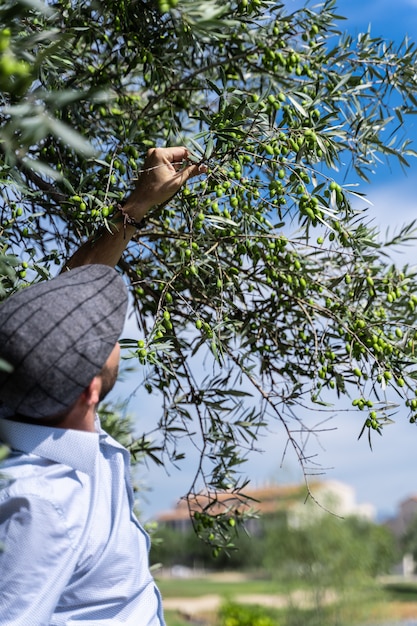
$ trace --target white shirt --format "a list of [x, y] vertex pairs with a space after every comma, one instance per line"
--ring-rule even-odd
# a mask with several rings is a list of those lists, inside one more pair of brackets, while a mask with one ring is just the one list
[[26, 424], [0, 419], [0, 440], [11, 447], [11, 453], [1, 467], [0, 502], [0, 626], [65, 626], [97, 623], [101, 626], [124, 624], [131, 626], [164, 626], [160, 594], [150, 573], [148, 561], [149, 538], [133, 514], [133, 494], [130, 482], [128, 452], [104, 431], [93, 433]]

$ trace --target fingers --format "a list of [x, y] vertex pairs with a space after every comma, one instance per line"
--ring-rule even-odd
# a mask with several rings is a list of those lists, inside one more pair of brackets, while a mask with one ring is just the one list
[[161, 204], [173, 197], [186, 182], [189, 179], [205, 172], [208, 169], [202, 164], [189, 163], [188, 158], [189, 154], [187, 149], [181, 145], [177, 147], [159, 148], [153, 148], [148, 150], [142, 172], [137, 181], [135, 191], [136, 195], [140, 192], [142, 203], [145, 202], [149, 207]]
[[190, 164], [179, 171], [181, 181], [181, 185], [185, 183], [189, 179], [203, 173], [207, 172], [207, 167], [203, 164]]
[[189, 154], [187, 149], [183, 146], [160, 148], [153, 148], [148, 150], [144, 166], [144, 172], [148, 171], [148, 174], [154, 173], [159, 178], [167, 178], [163, 171], [163, 166], [168, 166], [169, 170], [177, 174], [171, 175], [171, 182], [180, 186], [193, 177], [206, 172], [208, 168], [203, 164], [187, 164]]
[[[153, 165], [154, 167], [158, 165], [167, 164], [171, 165], [176, 171], [182, 170], [189, 158], [189, 151], [183, 146], [176, 146], [178, 147], [158, 148], [153, 148], [147, 151], [146, 165]], [[191, 169], [191, 176], [206, 172], [207, 168], [204, 164], [189, 164], [192, 168], [196, 167], [198, 169]], [[187, 178], [191, 177], [187, 174]]]
[[188, 150], [182, 146], [177, 147], [159, 148], [153, 148], [148, 150], [145, 163], [145, 167], [148, 165], [155, 166], [164, 164], [168, 164], [176, 169], [176, 170], [182, 167], [183, 162], [187, 160], [188, 156]]

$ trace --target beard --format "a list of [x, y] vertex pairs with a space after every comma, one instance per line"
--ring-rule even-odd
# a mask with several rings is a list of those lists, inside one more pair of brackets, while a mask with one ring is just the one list
[[113, 388], [117, 380], [119, 369], [118, 364], [114, 366], [110, 366], [105, 364], [101, 371], [99, 375], [101, 379], [102, 383], [101, 391], [99, 399], [100, 402], [103, 401], [108, 394]]

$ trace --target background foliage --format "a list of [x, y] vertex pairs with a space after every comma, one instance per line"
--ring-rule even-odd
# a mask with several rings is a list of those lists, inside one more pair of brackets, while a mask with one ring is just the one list
[[[142, 368], [146, 390], [160, 398], [159, 440], [151, 444], [143, 437], [136, 443], [136, 453], [145, 449], [162, 462], [179, 462], [184, 453], [183, 441], [191, 439], [201, 456], [188, 497], [205, 487], [214, 495], [217, 490], [244, 488], [239, 466], [269, 420], [278, 420], [307, 477], [315, 468], [303, 441], [312, 428], [309, 416], [347, 397], [366, 433], [381, 432], [398, 404], [406, 407], [410, 423], [416, 420], [415, 347], [416, 276], [411, 268], [394, 266], [389, 256], [391, 246], [414, 239], [414, 223], [385, 240], [369, 222], [360, 184], [389, 159], [398, 159], [404, 167], [414, 154], [404, 133], [404, 122], [416, 106], [415, 45], [405, 40], [399, 47], [365, 33], [355, 38], [343, 34], [334, 0], [314, 6], [266, 0], [123, 0], [119, 2], [87, 0], [5, 0], [0, 7], [0, 171], [0, 296], [55, 273], [82, 238], [92, 235], [111, 220], [113, 205], [122, 199], [133, 183], [145, 151], [151, 146], [186, 144], [195, 160], [208, 164], [208, 175], [187, 187], [166, 206], [156, 207], [118, 265], [130, 286], [141, 339], [124, 343]], [[228, 544], [228, 510], [223, 511], [214, 541]], [[212, 536], [212, 528], [203, 524], [202, 535]]]
[[330, 515], [312, 515], [311, 519], [296, 527], [289, 523], [286, 513], [276, 515], [264, 515], [258, 521], [257, 531], [249, 535], [241, 531], [235, 541], [235, 549], [227, 555], [222, 552], [215, 559], [209, 548], [197, 539], [191, 527], [188, 532], [180, 532], [161, 525], [158, 530], [159, 541], [151, 548], [151, 562], [167, 568], [179, 565], [203, 571], [231, 569], [240, 572], [250, 572], [285, 583], [317, 588], [317, 594], [335, 586], [340, 590], [350, 585], [388, 573], [399, 558], [392, 534], [386, 528], [352, 516], [343, 519]]

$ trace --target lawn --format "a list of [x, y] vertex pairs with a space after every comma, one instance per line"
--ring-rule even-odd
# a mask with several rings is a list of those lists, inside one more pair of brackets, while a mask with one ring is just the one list
[[167, 598], [182, 597], [189, 597], [193, 598], [205, 595], [219, 595], [226, 598], [236, 595], [255, 594], [266, 594], [271, 595], [288, 593], [291, 587], [273, 580], [261, 579], [225, 580], [220, 577], [213, 576], [204, 578], [183, 578], [171, 579], [163, 578], [157, 581], [158, 585], [163, 597]]
[[167, 626], [190, 626], [190, 620], [182, 617], [179, 613], [172, 611], [166, 611], [165, 614], [165, 618]]
[[[417, 582], [385, 581], [379, 584], [372, 584], [359, 588], [346, 589], [340, 592], [338, 599], [332, 605], [310, 608], [292, 603], [289, 608], [264, 609], [269, 615], [274, 614], [273, 623], [279, 626], [318, 626], [347, 626], [382, 623], [386, 619], [395, 620], [417, 619]], [[295, 589], [273, 580], [249, 579], [231, 580], [227, 578], [207, 577], [208, 578], [162, 579], [157, 582], [164, 599], [175, 598], [197, 598], [205, 596], [219, 596], [221, 605], [239, 596], [239, 598], [258, 595], [273, 596], [285, 596]], [[166, 615], [167, 626], [189, 626], [194, 622], [206, 626], [221, 626], [217, 610], [208, 611], [192, 615], [196, 622], [191, 621], [177, 611], [167, 610]], [[314, 594], [318, 590], [309, 590]], [[233, 621], [236, 626], [241, 625]]]

